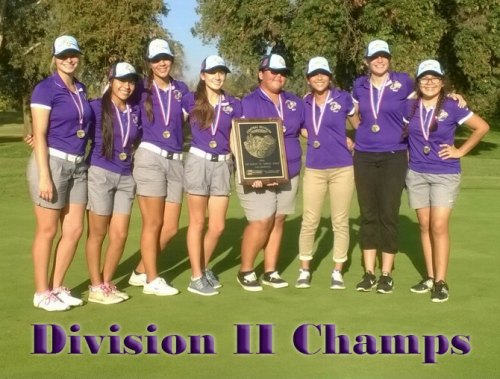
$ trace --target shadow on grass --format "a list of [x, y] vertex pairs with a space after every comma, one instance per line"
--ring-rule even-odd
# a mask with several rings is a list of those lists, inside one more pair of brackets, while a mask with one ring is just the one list
[[[478, 156], [485, 152], [489, 152], [494, 150], [498, 148], [498, 144], [493, 142], [482, 140], [466, 155], [471, 156]], [[457, 129], [455, 137], [455, 146], [459, 147], [463, 145], [469, 137], [471, 133], [467, 128], [461, 128]], [[484, 138], [488, 139], [488, 135]]]
[[[211, 266], [215, 273], [220, 274], [239, 266], [241, 262], [240, 248], [242, 235], [247, 223], [246, 218], [230, 218], [226, 220], [226, 228], [220, 239], [212, 259], [213, 264]], [[187, 226], [179, 230], [159, 257], [157, 262], [159, 275], [179, 288], [184, 287], [188, 283], [174, 283], [175, 279], [185, 272], [190, 270], [186, 244]], [[400, 252], [408, 256], [413, 265], [422, 277], [426, 275], [425, 264], [421, 251], [418, 225], [406, 216], [400, 216]], [[285, 271], [290, 265], [295, 265], [298, 271], [299, 265], [298, 258], [298, 241], [301, 224], [301, 216], [286, 221], [284, 234], [277, 269], [281, 272]], [[332, 230], [330, 218], [322, 217], [318, 226], [317, 241], [317, 247], [311, 265], [311, 272], [316, 271], [321, 264], [329, 264], [333, 269], [332, 252], [334, 234]], [[140, 250], [137, 250], [118, 265], [114, 278], [122, 278], [115, 284], [120, 288], [127, 288], [129, 276], [140, 260]], [[350, 220], [350, 243], [348, 253], [348, 259], [343, 268], [344, 273], [349, 271], [353, 262], [352, 258], [353, 252], [359, 240], [359, 218]], [[87, 280], [72, 288], [77, 295], [86, 291], [91, 281]], [[261, 275], [264, 270], [263, 260], [255, 268], [257, 275]], [[363, 267], [362, 255], [360, 253], [359, 262], [355, 267]], [[257, 261], [261, 260], [263, 252], [260, 252]], [[290, 276], [287, 280], [294, 280]], [[380, 268], [380, 255], [378, 260]]]
[[6, 112], [0, 112], [0, 127], [4, 124], [19, 124], [23, 123], [23, 117], [22, 112], [10, 112], [4, 111]]
[[0, 136], [0, 145], [15, 143], [19, 143], [24, 142], [22, 137], [18, 136]]

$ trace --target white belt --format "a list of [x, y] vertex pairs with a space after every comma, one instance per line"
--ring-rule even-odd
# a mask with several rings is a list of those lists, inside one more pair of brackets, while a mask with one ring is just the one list
[[182, 160], [183, 158], [183, 154], [181, 153], [175, 153], [166, 151], [151, 143], [147, 142], [141, 142], [139, 146], [140, 147], [157, 154], [167, 159], [172, 160]]
[[59, 150], [49, 147], [48, 152], [49, 150], [49, 155], [72, 162], [73, 163], [78, 163], [76, 164], [83, 162], [84, 159], [84, 155], [77, 155], [69, 154]]
[[195, 147], [191, 147], [189, 151], [191, 153], [199, 157], [209, 160], [213, 162], [222, 161], [227, 161], [231, 159], [231, 154], [216, 154], [208, 153], [200, 149]]

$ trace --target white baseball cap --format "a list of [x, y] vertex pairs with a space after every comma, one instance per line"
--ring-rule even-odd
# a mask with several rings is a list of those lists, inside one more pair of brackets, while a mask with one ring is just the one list
[[331, 71], [327, 60], [323, 57], [314, 57], [309, 60], [306, 71], [306, 75], [307, 77], [312, 76], [319, 73], [323, 73], [332, 76], [332, 72]]
[[370, 58], [376, 55], [386, 55], [391, 56], [391, 54], [387, 42], [382, 40], [373, 40], [368, 44], [367, 49], [365, 55], [366, 58]]
[[425, 75], [426, 74], [433, 74], [441, 77], [444, 76], [444, 71], [442, 68], [440, 63], [436, 60], [430, 59], [431, 60], [426, 60], [420, 63], [417, 70], [417, 74], [416, 75], [417, 79]]
[[224, 59], [217, 55], [210, 55], [204, 59], [201, 65], [201, 72], [215, 71], [215, 69], [221, 69], [227, 73], [231, 72], [227, 66], [225, 61], [224, 60]]
[[162, 39], [154, 39], [149, 43], [147, 55], [147, 59], [150, 61], [163, 57], [169, 59], [173, 59], [174, 55], [171, 51], [168, 42]]
[[80, 54], [82, 53], [77, 41], [73, 36], [65, 35], [59, 37], [54, 41], [53, 48], [53, 56], [57, 57], [61, 56], [65, 54], [72, 53]]
[[139, 75], [137, 73], [134, 67], [130, 64], [126, 62], [121, 62], [114, 64], [110, 72], [109, 79], [114, 79], [114, 78], [118, 79], [131, 78], [137, 80]]
[[284, 73], [285, 74], [290, 74], [290, 69], [286, 67], [286, 63], [283, 57], [277, 54], [271, 54], [263, 57], [261, 60], [259, 67], [259, 71], [263, 71], [270, 70]]

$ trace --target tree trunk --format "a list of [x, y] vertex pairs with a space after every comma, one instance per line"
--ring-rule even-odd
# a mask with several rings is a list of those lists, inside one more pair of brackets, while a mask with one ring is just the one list
[[31, 111], [29, 101], [30, 103], [30, 99], [29, 95], [25, 95], [22, 100], [23, 118], [23, 125], [24, 123], [23, 131], [23, 135], [25, 136], [29, 134], [31, 135], [33, 134], [32, 125]]

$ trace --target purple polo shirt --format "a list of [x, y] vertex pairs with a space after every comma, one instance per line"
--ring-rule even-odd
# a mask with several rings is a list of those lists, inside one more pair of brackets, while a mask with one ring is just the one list
[[[406, 102], [407, 98], [414, 90], [414, 82], [407, 73], [390, 72], [388, 80], [384, 89], [377, 119], [375, 119], [372, 110], [370, 98], [370, 86], [369, 75], [356, 78], [353, 89], [353, 101], [359, 105], [359, 112], [361, 119], [359, 126], [356, 132], [356, 141], [355, 150], [363, 152], [385, 152], [403, 150], [407, 149], [407, 145], [402, 141], [403, 127], [403, 119], [406, 109]], [[373, 94], [374, 104], [376, 104], [381, 91], [373, 86]], [[371, 130], [374, 124], [379, 125], [380, 131], [376, 133]]]
[[[135, 142], [140, 139], [142, 133], [142, 129], [140, 125], [140, 112], [138, 104], [129, 108], [130, 114], [130, 129], [127, 143], [123, 149], [122, 144], [122, 139], [119, 121], [113, 107], [113, 117], [112, 121], [113, 129], [113, 152], [112, 157], [109, 161], [102, 153], [103, 142], [102, 133], [102, 107], [101, 98], [90, 102], [95, 116], [94, 123], [95, 126], [91, 133], [92, 142], [90, 152], [86, 162], [92, 166], [96, 166], [110, 171], [116, 173], [124, 175], [132, 175], [132, 147]], [[124, 137], [125, 137], [128, 119], [127, 112], [120, 112], [120, 116], [123, 127]], [[119, 154], [123, 152], [127, 154], [126, 160], [119, 160]]]
[[[77, 89], [77, 93], [71, 93], [64, 83], [56, 71], [55, 73], [38, 83], [34, 89], [31, 98], [31, 107], [38, 107], [50, 110], [49, 123], [47, 131], [47, 146], [54, 148], [70, 154], [79, 155], [84, 155], [86, 146], [88, 140], [89, 124], [92, 119], [92, 110], [87, 99], [87, 94], [86, 87], [81, 83], [75, 80], [75, 85]], [[83, 121], [80, 127], [80, 115], [76, 103], [80, 108], [83, 104]], [[80, 139], [77, 135], [77, 130], [82, 129], [85, 131], [85, 137]], [[81, 102], [77, 99], [80, 98]]]
[[[284, 136], [285, 148], [289, 175], [290, 179], [296, 176], [300, 173], [302, 152], [299, 139], [300, 131], [304, 123], [304, 108], [302, 100], [298, 97], [288, 92], [282, 91], [280, 95], [282, 100], [283, 108], [283, 124], [286, 129]], [[259, 87], [242, 99], [242, 113], [245, 118], [275, 118], [279, 117], [278, 113], [274, 104], [263, 92]]]
[[[224, 94], [220, 107], [220, 114], [216, 134], [212, 136], [211, 127], [202, 129], [197, 121], [190, 118], [190, 122], [192, 135], [192, 146], [200, 149], [208, 153], [217, 154], [226, 154], [230, 153], [230, 145], [229, 141], [232, 124], [232, 119], [241, 117], [241, 102], [234, 97]], [[191, 92], [184, 96], [182, 102], [184, 111], [189, 114], [193, 109], [195, 105], [195, 94]], [[214, 107], [214, 123], [219, 111], [219, 104]], [[218, 145], [214, 148], [210, 148], [209, 143], [214, 140]]]
[[[182, 97], [189, 92], [188, 88], [184, 82], [171, 79], [170, 81], [172, 92], [170, 102], [170, 114], [168, 126], [165, 126], [165, 122], [161, 110], [161, 104], [159, 100], [154, 85], [150, 90], [144, 89], [141, 98], [141, 122], [143, 129], [143, 134], [142, 141], [151, 143], [162, 149], [166, 150], [170, 152], [179, 153], [183, 151], [183, 132], [182, 128], [183, 124]], [[144, 103], [148, 95], [148, 90], [151, 96], [153, 108], [153, 120], [149, 121], [144, 105]], [[169, 90], [159, 90], [164, 109], [165, 117], [167, 116]], [[167, 130], [170, 134], [170, 138], [164, 138], [163, 132]]]
[[[417, 102], [413, 116], [411, 116], [412, 110], [408, 114], [411, 118], [408, 126], [409, 134], [408, 138], [409, 142], [409, 167], [416, 172], [434, 174], [456, 174], [461, 172], [460, 159], [455, 158], [443, 159], [437, 155], [440, 149], [439, 144], [446, 144], [453, 145], [455, 137], [456, 128], [470, 118], [474, 114], [467, 108], [460, 108], [455, 100], [446, 97], [439, 113], [434, 115], [437, 122], [437, 129], [430, 132], [428, 141], [425, 140], [420, 123], [420, 102], [417, 100], [409, 101], [408, 109], [413, 109], [415, 101]], [[432, 109], [426, 110], [424, 106], [422, 115], [424, 119], [431, 116]], [[429, 155], [424, 154], [424, 146], [430, 147]]]
[[[352, 155], [347, 146], [346, 139], [346, 123], [347, 117], [353, 115], [355, 111], [351, 95], [347, 92], [334, 88], [330, 92], [329, 98], [325, 105], [324, 112], [317, 137], [314, 127], [313, 118], [313, 94], [309, 93], [304, 97], [305, 119], [305, 128], [308, 133], [306, 160], [306, 167], [314, 169], [324, 169], [351, 166], [353, 164]], [[316, 105], [316, 125], [318, 125], [320, 118], [321, 110], [320, 106]], [[313, 145], [315, 141], [319, 142], [320, 146], [316, 148]]]

